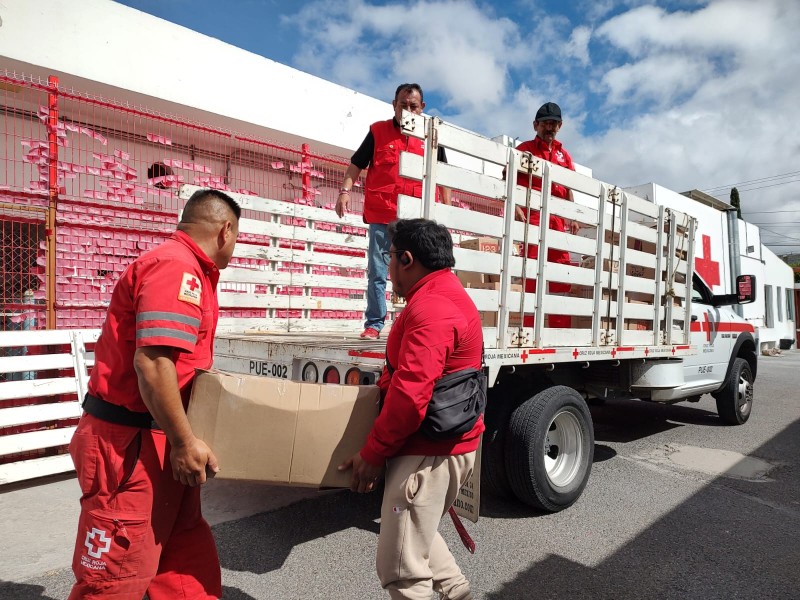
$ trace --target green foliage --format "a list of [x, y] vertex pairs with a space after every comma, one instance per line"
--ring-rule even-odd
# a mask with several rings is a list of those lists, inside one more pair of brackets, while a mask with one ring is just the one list
[[737, 216], [740, 220], [742, 218], [739, 193], [737, 187], [732, 187], [730, 194], [730, 204], [737, 209]]

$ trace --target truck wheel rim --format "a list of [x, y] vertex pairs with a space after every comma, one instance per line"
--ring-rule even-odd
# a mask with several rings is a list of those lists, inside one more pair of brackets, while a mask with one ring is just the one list
[[753, 392], [753, 387], [751, 383], [748, 379], [745, 374], [740, 375], [737, 393], [737, 403], [739, 407], [739, 411], [742, 416], [745, 417], [749, 415], [752, 406]]
[[560, 487], [566, 486], [572, 482], [580, 468], [584, 450], [582, 432], [579, 421], [571, 412], [563, 411], [555, 416], [549, 426], [544, 447], [544, 463], [548, 478], [552, 485]]

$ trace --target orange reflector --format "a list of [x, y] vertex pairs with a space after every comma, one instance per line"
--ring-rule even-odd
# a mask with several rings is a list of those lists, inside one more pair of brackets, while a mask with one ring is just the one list
[[359, 385], [360, 383], [361, 371], [357, 368], [352, 368], [346, 372], [345, 383], [348, 385]]
[[324, 383], [335, 384], [340, 384], [340, 375], [338, 370], [335, 366], [330, 366], [325, 370], [323, 378]]

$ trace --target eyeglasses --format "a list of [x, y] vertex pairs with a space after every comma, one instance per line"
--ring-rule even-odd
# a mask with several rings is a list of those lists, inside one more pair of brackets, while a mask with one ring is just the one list
[[397, 254], [399, 255], [404, 253], [404, 251], [393, 251], [389, 250], [391, 251], [385, 251], [381, 252], [382, 257], [385, 264], [388, 266], [391, 260], [391, 255], [393, 254]]

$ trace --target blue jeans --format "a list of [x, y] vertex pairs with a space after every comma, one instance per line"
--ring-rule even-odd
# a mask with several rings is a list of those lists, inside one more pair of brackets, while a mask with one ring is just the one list
[[387, 232], [387, 225], [379, 224], [369, 224], [368, 264], [367, 273], [367, 305], [365, 313], [365, 328], [371, 328], [381, 332], [384, 325], [387, 310], [385, 296], [388, 267], [384, 261], [382, 254], [390, 249], [391, 244]]

